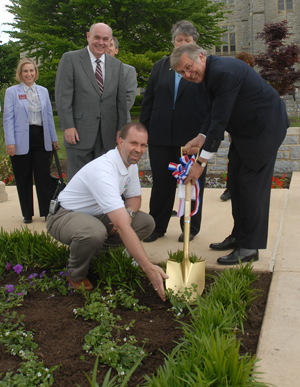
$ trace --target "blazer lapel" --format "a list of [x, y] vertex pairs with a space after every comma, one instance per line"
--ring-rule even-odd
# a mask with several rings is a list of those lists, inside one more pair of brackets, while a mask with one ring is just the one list
[[[19, 84], [17, 90], [17, 94], [19, 99], [20, 99], [23, 106], [26, 112], [27, 116], [28, 117], [29, 117], [28, 108], [27, 97], [25, 92], [22, 86], [20, 85], [22, 84]], [[26, 96], [26, 98], [22, 98], [22, 96]]]
[[173, 69], [171, 69], [170, 63], [170, 59], [169, 57], [166, 63], [167, 68], [166, 69], [167, 80], [169, 87], [170, 92], [171, 94], [172, 100], [174, 100], [174, 96], [175, 82], [175, 73]]
[[96, 79], [95, 74], [93, 71], [93, 69], [88, 51], [86, 47], [82, 50], [80, 57], [81, 57], [80, 61], [83, 68], [83, 69], [90, 80], [93, 86], [99, 95], [101, 95], [99, 87]]

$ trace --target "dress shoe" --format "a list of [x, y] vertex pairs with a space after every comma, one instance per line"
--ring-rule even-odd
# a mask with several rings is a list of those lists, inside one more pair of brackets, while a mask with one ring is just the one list
[[89, 291], [93, 290], [93, 287], [89, 280], [86, 278], [81, 280], [75, 281], [74, 281], [69, 277], [67, 277], [68, 282], [70, 283], [73, 288], [78, 289], [82, 288], [87, 291]]
[[159, 238], [164, 236], [164, 233], [163, 232], [159, 232], [153, 231], [148, 237], [143, 240], [143, 242], [152, 242], [158, 239]]
[[229, 255], [221, 257], [217, 259], [217, 262], [222, 265], [232, 265], [239, 264], [239, 260], [242, 262], [258, 261], [259, 259], [259, 254], [257, 249], [236, 248], [236, 249], [232, 251]]
[[[178, 242], [184, 242], [184, 232], [182, 232], [178, 239]], [[192, 241], [194, 239], [195, 235], [191, 233], [190, 234], [189, 241]]]
[[25, 224], [32, 223], [32, 218], [28, 218], [24, 217], [23, 221]]
[[223, 201], [227, 201], [227, 200], [231, 199], [231, 195], [229, 189], [226, 189], [220, 197], [221, 200]]
[[219, 243], [211, 243], [209, 247], [214, 250], [219, 250], [219, 251], [231, 249], [236, 247], [236, 238], [230, 235], [226, 238], [225, 239], [223, 242]]

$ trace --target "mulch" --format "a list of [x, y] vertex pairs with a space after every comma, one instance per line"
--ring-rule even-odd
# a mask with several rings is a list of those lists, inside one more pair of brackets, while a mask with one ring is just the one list
[[[93, 321], [85, 321], [80, 315], [76, 320], [72, 310], [85, 306], [85, 298], [79, 294], [57, 295], [51, 298], [49, 293], [37, 291], [28, 293], [22, 306], [15, 309], [19, 315], [24, 315], [25, 331], [35, 331], [34, 339], [38, 346], [36, 353], [47, 368], [61, 363], [61, 368], [54, 373], [54, 387], [73, 387], [77, 384], [82, 387], [90, 386], [83, 372], [91, 376], [90, 372], [93, 368], [95, 363], [95, 357], [89, 355], [82, 350], [85, 335], [99, 324]], [[130, 333], [135, 336], [140, 347], [145, 338], [149, 339], [144, 348], [149, 355], [131, 377], [128, 387], [136, 387], [144, 382], [144, 375], [150, 375], [155, 374], [156, 370], [164, 361], [164, 353], [170, 353], [182, 336], [179, 322], [173, 319], [173, 314], [167, 310], [171, 307], [170, 301], [162, 302], [145, 277], [142, 282], [145, 293], [138, 289], [135, 298], [139, 298], [139, 304], [152, 308], [150, 312], [137, 312], [124, 310], [120, 308], [115, 309], [113, 313], [121, 317], [121, 325], [128, 323], [134, 318], [135, 323]], [[244, 333], [238, 331], [237, 336], [241, 341], [241, 354], [248, 353], [254, 355], [257, 349], [258, 340], [265, 309], [272, 273], [260, 273], [257, 281], [253, 285], [254, 289], [259, 289], [259, 296], [248, 310], [248, 320], [244, 322]], [[16, 371], [20, 366], [20, 359], [6, 352], [4, 346], [0, 345], [0, 356], [1, 372]], [[99, 363], [97, 380], [100, 386], [109, 367], [103, 364]], [[17, 284], [19, 277], [15, 275], [0, 280], [0, 286], [7, 284]], [[205, 292], [207, 292], [213, 280], [209, 278], [206, 283]], [[90, 279], [95, 286], [95, 278], [90, 278]], [[84, 361], [79, 358], [85, 356]], [[116, 374], [113, 370], [112, 376]], [[185, 317], [185, 322], [189, 318]]]

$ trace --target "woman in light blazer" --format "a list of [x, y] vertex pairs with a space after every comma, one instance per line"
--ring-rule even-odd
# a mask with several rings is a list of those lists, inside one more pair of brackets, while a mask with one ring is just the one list
[[35, 182], [39, 206], [40, 217], [47, 216], [49, 211], [49, 206], [52, 194], [52, 186], [50, 174], [50, 169], [52, 158], [52, 149], [58, 149], [57, 138], [54, 124], [52, 108], [50, 102], [48, 90], [41, 86], [36, 85], [35, 81], [38, 79], [38, 69], [33, 60], [26, 58], [22, 58], [19, 63], [16, 72], [16, 80], [21, 84], [10, 87], [6, 90], [4, 102], [3, 124], [5, 133], [6, 153], [10, 155], [18, 192], [20, 204], [25, 223], [31, 223], [34, 214], [33, 203], [33, 177]]

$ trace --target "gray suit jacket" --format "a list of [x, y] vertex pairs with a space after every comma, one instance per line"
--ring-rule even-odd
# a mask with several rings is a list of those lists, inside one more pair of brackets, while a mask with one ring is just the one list
[[71, 145], [65, 141], [65, 146], [80, 149], [88, 149], [93, 147], [98, 131], [100, 120], [101, 118], [101, 131], [103, 144], [105, 149], [109, 150], [114, 148], [116, 144], [116, 132], [122, 129], [127, 121], [127, 115], [126, 96], [124, 75], [122, 62], [117, 59], [105, 54], [105, 71], [104, 90], [101, 96], [99, 88], [96, 80], [87, 47], [83, 49], [64, 53], [60, 61], [56, 77], [55, 90], [56, 105], [59, 117], [60, 129], [65, 130], [74, 126], [78, 132], [80, 140], [76, 145]]
[[126, 91], [127, 109], [127, 123], [132, 121], [131, 120], [130, 109], [131, 109], [135, 101], [137, 85], [137, 80], [136, 69], [132, 66], [127, 64], [123, 64], [124, 68], [124, 74]]

